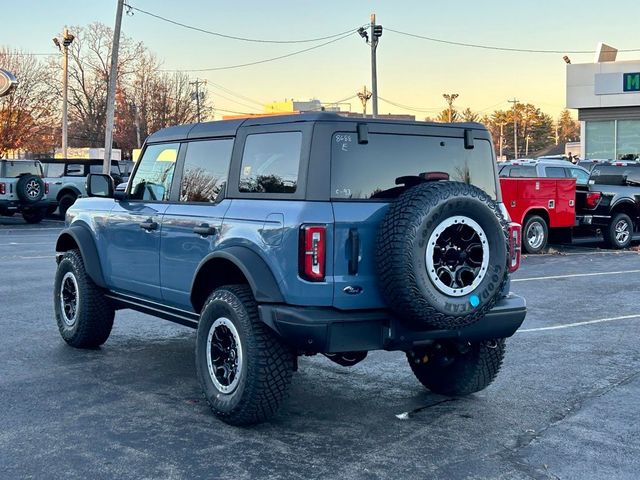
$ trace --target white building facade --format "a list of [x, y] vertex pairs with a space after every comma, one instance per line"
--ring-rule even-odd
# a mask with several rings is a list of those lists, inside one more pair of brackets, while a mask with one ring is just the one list
[[567, 91], [566, 98], [567, 108], [577, 109], [581, 127], [581, 145], [582, 157], [588, 159], [640, 160], [640, 61], [604, 61], [600, 60], [595, 63], [567, 65]]

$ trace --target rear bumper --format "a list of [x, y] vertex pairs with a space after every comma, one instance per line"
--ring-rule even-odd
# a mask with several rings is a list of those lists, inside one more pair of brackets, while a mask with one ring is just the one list
[[34, 203], [28, 204], [24, 203], [19, 200], [0, 200], [0, 210], [11, 211], [18, 211], [34, 209], [43, 209], [53, 205], [57, 205], [57, 202], [54, 200], [49, 200], [45, 199]]
[[601, 227], [609, 225], [612, 217], [609, 215], [597, 215], [586, 214], [582, 215], [576, 215], [576, 226], [588, 226]]
[[524, 298], [511, 294], [499, 301], [489, 314], [477, 322], [465, 328], [452, 330], [410, 330], [385, 310], [344, 311], [331, 308], [297, 307], [285, 305], [263, 304], [258, 307], [262, 320], [282, 336], [289, 344], [302, 351], [310, 353], [332, 353], [352, 351], [387, 350], [402, 350], [406, 351], [441, 340], [479, 341], [512, 336], [521, 325], [526, 315], [526, 303]]

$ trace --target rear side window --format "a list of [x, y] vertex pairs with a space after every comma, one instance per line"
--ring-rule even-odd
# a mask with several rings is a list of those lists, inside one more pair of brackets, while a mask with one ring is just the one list
[[566, 173], [564, 168], [560, 167], [546, 167], [545, 172], [547, 177], [552, 178], [566, 178]]
[[274, 133], [252, 134], [247, 136], [245, 143], [241, 166], [239, 188], [240, 192], [263, 193], [295, 193], [297, 188], [302, 142], [302, 132], [278, 132]]
[[[95, 164], [89, 165], [90, 173], [98, 174], [101, 174], [103, 170], [103, 165]], [[113, 174], [117, 175], [121, 175], [121, 171], [118, 164], [112, 163], [110, 169], [110, 173]]]
[[535, 166], [513, 166], [510, 171], [509, 176], [513, 178], [535, 178], [538, 176]]
[[508, 177], [511, 169], [511, 166], [505, 166], [500, 169], [499, 174], [500, 177]]
[[221, 140], [201, 141], [188, 143], [180, 191], [180, 202], [214, 202], [227, 179], [233, 144], [233, 139], [225, 139]]
[[398, 187], [395, 180], [405, 176], [418, 176], [423, 173], [432, 172], [444, 172], [449, 174], [450, 180], [470, 183], [482, 189], [493, 198], [496, 199], [496, 184], [493, 153], [489, 141], [476, 139], [474, 149], [465, 149], [462, 139], [424, 136], [413, 135], [369, 134], [368, 144], [358, 144], [356, 133], [335, 133], [332, 140], [331, 177], [331, 197], [335, 199], [380, 199], [393, 197]]
[[45, 174], [47, 177], [58, 178], [63, 176], [65, 165], [60, 163], [51, 163], [46, 165], [46, 174]]

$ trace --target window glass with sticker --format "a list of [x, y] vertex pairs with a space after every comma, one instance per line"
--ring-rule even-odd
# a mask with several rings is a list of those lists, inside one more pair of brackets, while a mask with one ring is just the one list
[[361, 199], [382, 200], [396, 197], [403, 188], [404, 177], [418, 177], [431, 172], [442, 172], [448, 174], [450, 180], [472, 184], [480, 188], [495, 200], [497, 193], [493, 150], [489, 141], [480, 139], [475, 140], [473, 149], [465, 149], [463, 138], [448, 138], [414, 135], [369, 134], [367, 144], [358, 144], [357, 133], [335, 133], [332, 138], [331, 173], [331, 197], [335, 199]]
[[275, 133], [265, 133], [248, 135], [245, 142], [241, 166], [239, 188], [240, 192], [261, 193], [295, 193], [297, 188], [302, 142], [302, 132], [277, 132]]

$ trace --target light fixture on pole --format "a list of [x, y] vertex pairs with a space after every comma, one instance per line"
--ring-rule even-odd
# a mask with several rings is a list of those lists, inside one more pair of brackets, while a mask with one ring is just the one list
[[68, 48], [76, 37], [67, 30], [65, 27], [62, 38], [61, 40], [56, 37], [53, 38], [53, 43], [63, 53], [63, 91], [62, 134], [62, 152], [63, 158], [67, 159], [68, 141]]
[[451, 123], [453, 119], [453, 103], [459, 96], [459, 94], [456, 93], [452, 94], [442, 94], [445, 99], [448, 105], [448, 122]]

